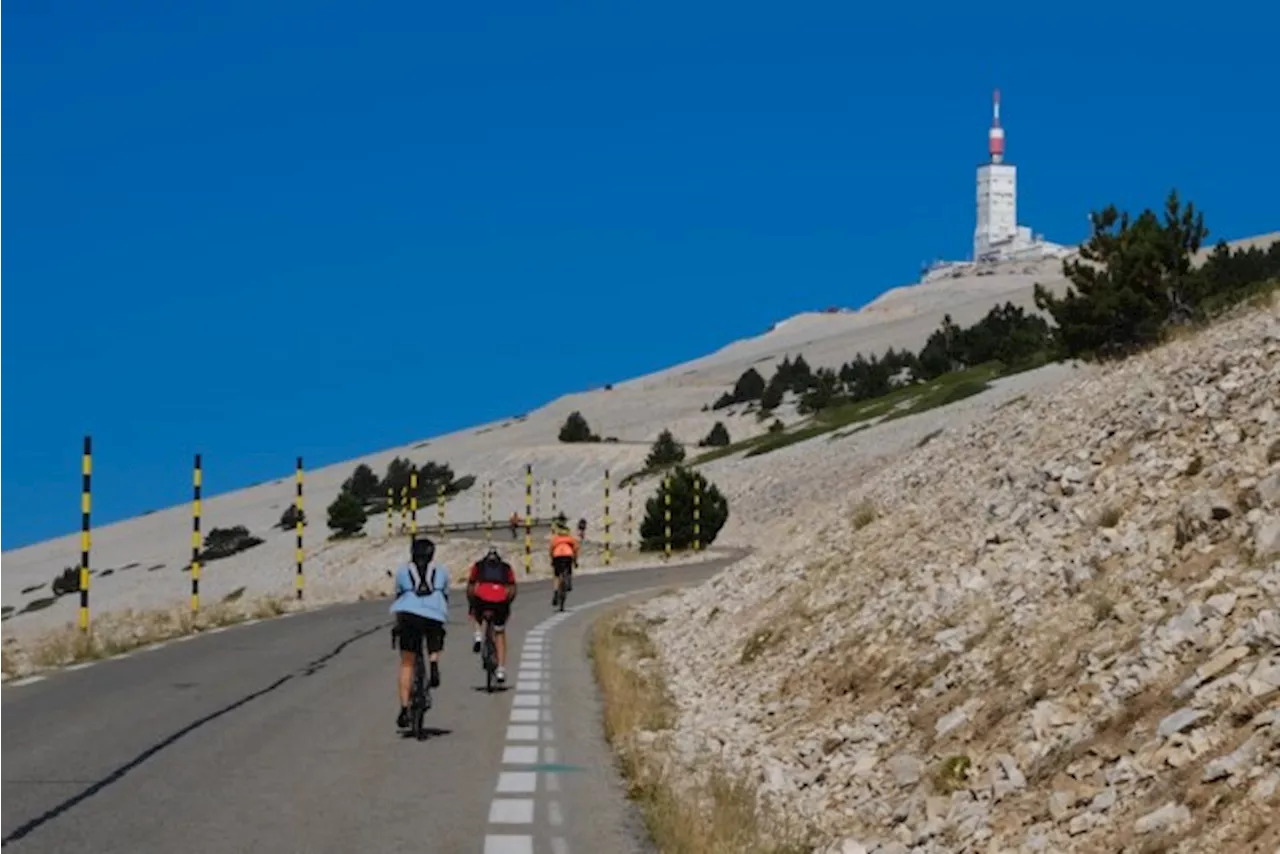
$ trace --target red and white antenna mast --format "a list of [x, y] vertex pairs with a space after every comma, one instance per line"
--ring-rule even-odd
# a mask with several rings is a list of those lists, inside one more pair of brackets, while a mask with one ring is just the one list
[[1004, 131], [1000, 124], [1000, 89], [995, 89], [993, 93], [993, 118], [991, 127], [988, 132], [989, 152], [992, 163], [998, 164], [1002, 162], [1004, 153]]

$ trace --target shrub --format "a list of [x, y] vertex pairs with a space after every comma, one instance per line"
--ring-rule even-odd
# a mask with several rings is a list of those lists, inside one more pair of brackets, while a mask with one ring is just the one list
[[379, 480], [371, 468], [367, 465], [362, 463], [356, 467], [352, 474], [343, 484], [341, 490], [350, 492], [362, 501], [369, 501], [380, 493], [380, 484]]
[[683, 446], [675, 440], [670, 430], [664, 429], [655, 441], [646, 460], [646, 468], [651, 469], [682, 462], [686, 456]]
[[592, 433], [586, 420], [579, 411], [574, 411], [567, 418], [559, 433], [559, 440], [566, 443], [583, 442], [599, 442], [601, 437]]
[[284, 530], [295, 529], [300, 518], [303, 525], [307, 524], [306, 518], [304, 510], [299, 510], [295, 504], [288, 506], [282, 514], [277, 526]]
[[328, 527], [333, 530], [335, 537], [351, 537], [361, 532], [367, 518], [362, 502], [353, 493], [342, 491], [328, 507]]
[[79, 581], [80, 567], [67, 567], [55, 576], [51, 584], [51, 589], [55, 596], [67, 595], [79, 591]]
[[[695, 480], [700, 484], [700, 544], [704, 546], [711, 544], [727, 521], [729, 512], [727, 499], [700, 473], [680, 466], [670, 474], [671, 494], [671, 544], [674, 549], [688, 548], [693, 543], [693, 497]], [[646, 501], [646, 512], [640, 528], [641, 550], [663, 549], [665, 545], [665, 523], [664, 479], [660, 480], [654, 495]]]
[[730, 435], [722, 422], [717, 421], [706, 436], [698, 443], [702, 447], [725, 447], [731, 443]]
[[458, 494], [467, 490], [474, 486], [477, 478], [473, 475], [467, 475], [450, 483], [446, 491], [450, 495]]
[[214, 528], [209, 531], [205, 538], [204, 548], [200, 556], [201, 561], [210, 561], [228, 557], [262, 543], [262, 539], [251, 535], [246, 527], [241, 524], [230, 528]]
[[785, 424], [779, 419], [775, 419], [770, 425], [768, 429], [768, 433], [775, 434], [785, 431]]

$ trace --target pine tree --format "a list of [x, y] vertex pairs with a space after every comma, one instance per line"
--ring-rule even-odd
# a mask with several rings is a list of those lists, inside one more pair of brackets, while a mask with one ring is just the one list
[[682, 445], [676, 441], [670, 430], [663, 430], [654, 443], [646, 460], [646, 467], [651, 469], [678, 463], [685, 459], [685, 451]]
[[574, 411], [568, 416], [559, 433], [559, 440], [566, 443], [587, 442], [598, 442], [601, 438], [591, 432], [589, 425], [584, 416], [578, 411]]
[[344, 491], [349, 491], [364, 503], [379, 495], [380, 489], [380, 484], [379, 480], [371, 468], [365, 464], [360, 464], [355, 469], [352, 474], [343, 484], [341, 488]]
[[727, 446], [731, 443], [730, 436], [723, 422], [717, 421], [706, 436], [699, 443], [700, 446], [707, 447], [722, 447]]
[[[728, 501], [719, 490], [700, 473], [681, 466], [670, 473], [671, 493], [671, 543], [673, 549], [689, 548], [693, 542], [693, 496], [695, 478], [700, 484], [699, 516], [700, 520], [699, 543], [704, 547], [712, 543], [729, 518]], [[659, 480], [654, 494], [645, 503], [646, 512], [640, 528], [641, 550], [661, 550], [666, 546], [664, 478]]]
[[336, 537], [350, 537], [360, 532], [363, 528], [367, 518], [362, 503], [359, 498], [347, 491], [341, 491], [328, 508], [328, 527], [333, 530]]
[[1063, 271], [1071, 284], [1060, 298], [1037, 283], [1035, 290], [1036, 306], [1052, 315], [1057, 325], [1055, 336], [1065, 357], [1106, 359], [1121, 357], [1158, 342], [1167, 323], [1181, 323], [1191, 318], [1203, 293], [1202, 280], [1191, 268], [1191, 258], [1208, 234], [1202, 216], [1190, 203], [1183, 209], [1174, 190], [1167, 198], [1163, 223], [1155, 213], [1147, 209], [1134, 220], [1113, 205], [1091, 215], [1091, 236], [1080, 249], [1080, 260], [1064, 260]]

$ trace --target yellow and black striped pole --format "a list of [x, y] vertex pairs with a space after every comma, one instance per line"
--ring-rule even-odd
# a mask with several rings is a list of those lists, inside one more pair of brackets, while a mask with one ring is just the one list
[[201, 502], [202, 480], [202, 461], [201, 456], [198, 452], [194, 458], [193, 481], [193, 512], [191, 574], [191, 609], [193, 613], [199, 612], [199, 586], [201, 565], [200, 561], [201, 543]]
[[446, 512], [445, 487], [443, 483], [438, 483], [436, 500], [437, 506], [438, 523], [441, 537], [443, 536], [446, 528]]
[[417, 523], [416, 519], [418, 487], [417, 466], [411, 467], [409, 495], [410, 495], [411, 530], [411, 535], [416, 536], [417, 530]]
[[703, 476], [694, 471], [694, 552], [703, 551]]
[[82, 503], [81, 548], [81, 561], [79, 577], [79, 627], [81, 631], [87, 633], [89, 629], [90, 542], [91, 484], [92, 462], [91, 437], [85, 435], [83, 446], [82, 473]]
[[524, 559], [526, 576], [531, 573], [532, 557], [532, 501], [533, 479], [531, 464], [526, 464], [526, 499], [525, 532], [525, 554]]
[[671, 475], [667, 474], [664, 478], [663, 486], [664, 498], [664, 536], [665, 540], [664, 551], [664, 559], [670, 559], [671, 553]]
[[300, 455], [296, 461], [296, 490], [295, 505], [297, 513], [295, 522], [296, 540], [296, 598], [302, 601], [304, 580], [303, 571], [304, 552], [303, 547], [303, 459]]
[[628, 483], [628, 491], [626, 521], [627, 547], [629, 551], [634, 549], [633, 499], [634, 483]]
[[399, 506], [400, 514], [400, 534], [404, 534], [407, 530], [408, 498], [408, 485], [402, 485], [400, 492], [400, 502]]
[[486, 544], [492, 544], [492, 480], [487, 480], [484, 486], [484, 490], [482, 496], [482, 510], [485, 524], [486, 540]]
[[612, 562], [611, 535], [610, 495], [611, 491], [610, 471], [606, 468], [605, 474], [604, 509], [604, 564], [608, 567]]
[[551, 506], [551, 517], [554, 519], [558, 514], [558, 479], [552, 479]]
[[390, 539], [393, 535], [394, 496], [394, 491], [393, 487], [387, 487], [386, 518], [387, 539]]

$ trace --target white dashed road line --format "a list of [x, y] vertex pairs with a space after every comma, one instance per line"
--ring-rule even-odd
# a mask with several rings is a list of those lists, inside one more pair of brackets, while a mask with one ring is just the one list
[[[528, 632], [523, 643], [500, 769], [489, 814], [490, 833], [485, 835], [484, 854], [533, 854], [540, 777], [543, 790], [550, 793], [560, 792], [560, 780], [556, 773], [522, 770], [537, 765], [540, 755], [544, 763], [555, 764], [559, 758], [552, 721], [549, 664], [549, 651], [544, 644], [547, 633], [562, 621], [576, 612], [608, 603], [629, 594], [615, 595], [554, 613]], [[560, 799], [548, 800], [542, 812], [551, 831], [558, 834], [566, 820], [564, 807]], [[563, 837], [555, 835], [549, 839], [554, 854], [569, 854], [569, 845]], [[527, 829], [528, 833], [518, 834], [509, 832], [517, 825]]]

